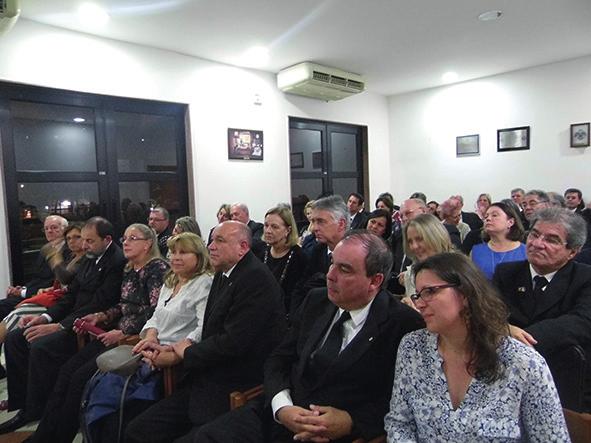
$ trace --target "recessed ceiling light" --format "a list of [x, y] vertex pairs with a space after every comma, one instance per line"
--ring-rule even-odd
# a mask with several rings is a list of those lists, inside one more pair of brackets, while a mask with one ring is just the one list
[[94, 3], [83, 3], [78, 10], [78, 14], [81, 21], [85, 24], [91, 26], [100, 26], [104, 25], [109, 21], [110, 17], [106, 10], [100, 6]]
[[447, 72], [442, 75], [442, 81], [445, 83], [451, 83], [456, 82], [459, 78], [458, 74], [450, 71], [451, 72]]
[[81, 123], [86, 121], [85, 119], [80, 117], [77, 117], [72, 120], [77, 123]]
[[482, 13], [478, 16], [478, 20], [483, 21], [491, 21], [498, 20], [502, 15], [502, 11], [498, 10], [490, 10], [492, 11], [487, 11]]

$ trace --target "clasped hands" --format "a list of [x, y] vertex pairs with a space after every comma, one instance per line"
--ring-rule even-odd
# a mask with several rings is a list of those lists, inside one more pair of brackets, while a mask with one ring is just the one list
[[46, 317], [39, 315], [23, 315], [18, 322], [18, 328], [25, 328], [23, 335], [28, 342], [31, 342], [43, 336], [59, 331], [62, 327], [57, 323], [48, 324], [48, 321]]
[[353, 424], [352, 419], [347, 411], [328, 406], [310, 405], [310, 409], [306, 409], [298, 406], [286, 406], [281, 408], [277, 413], [277, 419], [286, 427], [294, 433], [294, 440], [299, 441], [311, 441], [317, 443], [323, 443], [338, 439], [351, 434]]
[[193, 344], [192, 340], [185, 339], [171, 345], [161, 345], [156, 338], [145, 338], [138, 343], [133, 349], [132, 353], [141, 353], [144, 361], [154, 368], [158, 368], [159, 369], [176, 365], [183, 360], [185, 349]]

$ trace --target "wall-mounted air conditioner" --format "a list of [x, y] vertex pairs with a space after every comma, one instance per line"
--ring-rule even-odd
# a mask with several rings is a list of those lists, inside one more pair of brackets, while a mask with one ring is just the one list
[[13, 26], [17, 19], [20, 13], [20, 0], [0, 0], [0, 35], [6, 32]]
[[365, 83], [362, 77], [356, 74], [350, 73], [337, 69], [323, 66], [308, 62], [304, 62], [280, 71], [277, 76], [277, 85], [280, 90], [287, 93], [295, 94], [328, 101], [342, 99], [357, 93], [363, 92], [365, 88]]

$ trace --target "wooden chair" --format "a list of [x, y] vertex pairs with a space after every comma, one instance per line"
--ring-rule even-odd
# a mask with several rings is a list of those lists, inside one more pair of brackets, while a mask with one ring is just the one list
[[577, 412], [567, 409], [563, 409], [564, 415], [568, 430], [572, 443], [587, 443], [591, 442], [591, 414]]
[[[235, 391], [230, 394], [230, 409], [232, 410], [245, 405], [248, 401], [257, 397], [263, 394], [263, 385], [259, 385], [255, 387], [243, 392]], [[386, 435], [375, 438], [367, 442], [363, 439], [357, 439], [352, 442], [354, 443], [382, 443], [386, 442]]]

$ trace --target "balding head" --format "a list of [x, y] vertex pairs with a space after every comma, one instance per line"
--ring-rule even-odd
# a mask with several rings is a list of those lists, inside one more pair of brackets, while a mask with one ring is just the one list
[[244, 203], [236, 202], [231, 205], [230, 212], [230, 216], [231, 220], [233, 220], [247, 224], [250, 220], [248, 207]]
[[212, 237], [212, 241], [209, 246], [210, 256], [212, 264], [217, 272], [226, 272], [239, 262], [249, 251], [252, 239], [250, 229], [244, 223], [237, 221], [226, 221], [217, 226], [214, 230]]
[[421, 199], [416, 198], [412, 198], [406, 200], [402, 203], [400, 211], [402, 222], [404, 224], [408, 223], [411, 220], [422, 214], [428, 213], [428, 208], [425, 202]]

